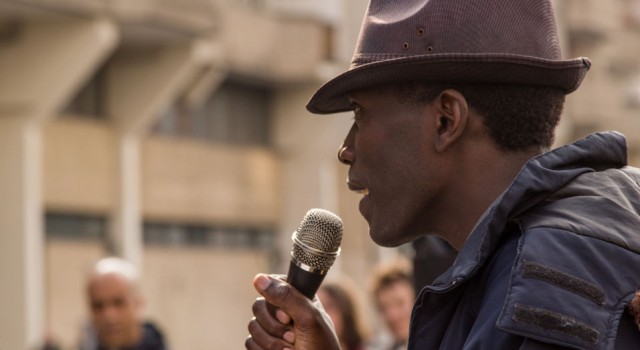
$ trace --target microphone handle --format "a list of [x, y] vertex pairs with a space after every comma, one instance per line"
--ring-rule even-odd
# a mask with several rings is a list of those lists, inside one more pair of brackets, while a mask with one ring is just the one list
[[312, 300], [317, 291], [321, 284], [326, 274], [315, 273], [307, 271], [301, 268], [292, 261], [291, 260], [287, 277], [287, 282], [294, 287], [309, 299]]
[[[320, 286], [326, 274], [314, 273], [305, 270], [296, 265], [296, 264], [291, 260], [287, 277], [287, 282], [292, 286], [299, 291], [309, 299], [312, 300]], [[277, 308], [273, 305], [267, 302], [267, 307], [271, 315], [275, 317]]]

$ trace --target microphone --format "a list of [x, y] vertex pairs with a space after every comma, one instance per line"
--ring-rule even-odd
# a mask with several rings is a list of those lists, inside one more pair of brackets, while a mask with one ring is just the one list
[[305, 215], [297, 231], [292, 234], [293, 247], [291, 253], [291, 260], [287, 277], [287, 282], [298, 290], [309, 299], [313, 298], [324, 278], [340, 252], [340, 247], [343, 231], [343, 222], [335, 213], [322, 209], [311, 209]]

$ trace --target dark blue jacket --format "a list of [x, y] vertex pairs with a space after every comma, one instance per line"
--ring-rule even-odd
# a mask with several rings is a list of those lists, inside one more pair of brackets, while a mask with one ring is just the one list
[[414, 307], [409, 344], [410, 349], [640, 349], [640, 331], [625, 310], [640, 284], [640, 171], [626, 166], [626, 142], [621, 134], [609, 132], [596, 134], [578, 142], [538, 156], [527, 163], [509, 187], [483, 215], [469, 236], [452, 267], [421, 292]]
[[[151, 322], [145, 322], [142, 324], [143, 330], [143, 336], [139, 343], [132, 347], [119, 350], [167, 350], [170, 348], [166, 345], [164, 336], [160, 330]], [[92, 326], [91, 326], [85, 331], [88, 332], [79, 347], [80, 350], [108, 350], [108, 348], [100, 344], [97, 336]]]

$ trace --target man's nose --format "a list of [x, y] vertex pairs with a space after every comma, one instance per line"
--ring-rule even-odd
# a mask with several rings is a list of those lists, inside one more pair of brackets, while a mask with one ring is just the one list
[[353, 141], [356, 128], [355, 122], [347, 135], [343, 143], [338, 151], [338, 158], [341, 163], [348, 165], [352, 165], [355, 159], [355, 154], [353, 146]]

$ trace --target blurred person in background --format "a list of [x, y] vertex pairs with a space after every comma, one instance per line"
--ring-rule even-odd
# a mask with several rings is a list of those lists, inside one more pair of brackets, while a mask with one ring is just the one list
[[87, 282], [87, 294], [92, 323], [84, 332], [79, 349], [84, 350], [163, 350], [167, 349], [164, 337], [157, 327], [150, 323], [142, 321], [143, 300], [138, 289], [138, 273], [136, 268], [129, 262], [120, 258], [110, 257], [101, 260], [96, 264]]
[[403, 258], [399, 258], [391, 263], [383, 263], [377, 266], [374, 272], [372, 283], [372, 292], [377, 309], [393, 338], [391, 344], [382, 345], [380, 349], [391, 350], [395, 350], [406, 349], [409, 335], [411, 313], [415, 299], [414, 282], [410, 262]]
[[342, 280], [340, 281], [328, 281], [322, 285], [318, 291], [317, 295], [327, 313], [333, 322], [340, 344], [341, 350], [362, 350], [366, 349], [365, 344], [368, 337], [368, 330], [364, 322], [355, 292], [348, 282]]

